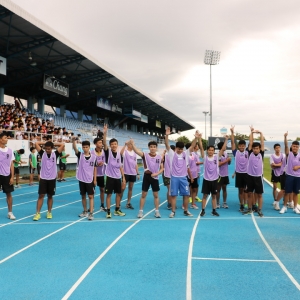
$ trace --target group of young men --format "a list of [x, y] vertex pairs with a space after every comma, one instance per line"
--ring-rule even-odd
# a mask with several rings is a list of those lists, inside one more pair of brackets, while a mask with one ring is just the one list
[[[117, 139], [111, 139], [108, 146], [106, 141], [108, 128], [105, 124], [103, 131], [103, 138], [94, 138], [95, 149], [91, 151], [89, 141], [82, 141], [82, 153], [77, 148], [77, 141], [73, 139], [73, 148], [78, 159], [76, 177], [79, 182], [79, 190], [82, 197], [82, 204], [83, 210], [78, 217], [87, 217], [89, 221], [94, 219], [94, 201], [95, 187], [100, 186], [100, 211], [106, 212], [106, 218], [111, 218], [111, 194], [116, 193], [114, 216], [126, 216], [121, 210], [121, 200], [128, 182], [128, 194], [126, 208], [133, 209], [131, 202], [133, 186], [140, 174], [137, 163], [137, 155], [141, 157], [144, 169], [142, 185], [142, 193], [137, 217], [141, 219], [144, 215], [143, 210], [148, 192], [151, 187], [154, 200], [154, 217], [161, 218], [159, 210], [160, 203], [158, 193], [160, 189], [159, 175], [163, 173], [163, 182], [168, 190], [167, 196], [168, 206], [171, 211], [169, 217], [174, 218], [176, 214], [176, 200], [179, 195], [183, 197], [183, 215], [189, 217], [193, 216], [188, 209], [190, 199], [192, 209], [198, 209], [195, 203], [199, 188], [200, 166], [203, 165], [203, 179], [201, 192], [203, 193], [201, 216], [206, 216], [205, 208], [210, 194], [212, 199], [212, 216], [219, 216], [217, 210], [220, 206], [220, 192], [223, 192], [223, 208], [228, 209], [226, 187], [229, 183], [228, 165], [232, 162], [226, 150], [229, 135], [225, 137], [225, 141], [218, 144], [219, 151], [216, 155], [214, 145], [208, 145], [205, 153], [202, 143], [202, 135], [196, 130], [194, 140], [185, 146], [183, 142], [176, 142], [175, 147], [169, 145], [168, 137], [171, 133], [169, 127], [166, 131], [165, 138], [165, 154], [157, 154], [157, 144], [154, 140], [148, 143], [149, 152], [144, 152], [137, 148], [132, 139], [126, 142], [119, 152]], [[250, 135], [248, 147], [244, 140], [240, 140], [236, 147], [234, 139], [234, 125], [231, 129], [231, 141], [232, 153], [235, 158], [235, 185], [238, 191], [241, 212], [245, 215], [255, 212], [262, 218], [263, 197], [263, 172], [264, 138], [262, 133], [250, 126]], [[288, 148], [287, 137], [287, 132], [284, 136], [285, 153], [281, 153], [279, 144], [274, 145], [275, 153], [271, 155], [270, 162], [272, 169], [272, 181], [274, 185], [274, 208], [282, 213], [286, 212], [288, 199], [292, 195], [295, 213], [300, 214], [297, 204], [300, 185], [300, 165], [299, 142], [293, 141], [291, 149]], [[41, 217], [40, 213], [45, 195], [47, 195], [48, 211], [45, 218], [52, 219], [52, 213], [53, 197], [55, 193], [57, 170], [56, 161], [62, 154], [64, 147], [64, 143], [36, 142], [36, 149], [41, 159], [41, 168], [36, 213], [32, 219], [37, 222]], [[15, 170], [13, 165], [19, 152], [14, 155], [12, 150], [6, 147], [7, 137], [3, 132], [0, 136], [0, 182], [7, 197], [8, 211], [8, 218], [14, 221], [15, 217], [12, 213], [12, 203], [13, 179]], [[284, 205], [280, 211], [279, 200], [284, 196]], [[255, 133], [260, 135], [260, 142], [256, 142], [254, 138]], [[281, 191], [277, 193], [277, 182], [281, 182]], [[87, 203], [86, 195], [88, 195], [89, 203]], [[54, 146], [59, 147], [54, 152]], [[40, 147], [44, 143], [44, 150]]]

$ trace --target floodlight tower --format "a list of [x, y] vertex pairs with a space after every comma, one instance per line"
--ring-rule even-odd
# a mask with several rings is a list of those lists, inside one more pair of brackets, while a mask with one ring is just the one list
[[206, 134], [206, 115], [210, 112], [207, 111], [203, 111], [203, 113], [205, 116], [205, 141], [207, 139]]
[[211, 66], [219, 64], [221, 51], [207, 50], [206, 50], [205, 54], [204, 63], [208, 65], [210, 65], [210, 136], [212, 136], [212, 75]]

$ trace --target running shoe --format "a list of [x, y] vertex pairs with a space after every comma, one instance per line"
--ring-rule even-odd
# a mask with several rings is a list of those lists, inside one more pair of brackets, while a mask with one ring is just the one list
[[245, 204], [244, 206], [244, 210], [248, 210], [248, 204]]
[[170, 203], [167, 204], [167, 208], [169, 211], [172, 207]]
[[93, 213], [89, 213], [88, 218], [88, 220], [92, 221], [94, 218]]
[[[184, 214], [184, 216], [192, 217], [194, 215], [189, 212], [190, 211], [185, 211]], [[197, 207], [197, 209], [198, 209], [198, 208]]]
[[223, 202], [222, 208], [223, 207], [224, 209], [228, 209], [229, 208], [226, 202]]
[[200, 212], [200, 216], [203, 216], [201, 217], [205, 216], [205, 210], [202, 209], [201, 214]]
[[192, 203], [192, 197], [189, 197], [189, 203]]
[[253, 211], [250, 209], [246, 210], [241, 214], [245, 215], [252, 214]]
[[127, 203], [126, 206], [127, 209], [134, 209], [134, 207], [130, 204], [132, 203]]
[[155, 215], [155, 218], [161, 218], [161, 216], [158, 210], [156, 210], [155, 213], [154, 217]]
[[221, 204], [217, 203], [216, 208], [219, 209], [220, 209], [220, 205]]
[[36, 221], [40, 220], [41, 217], [40, 213], [36, 213], [33, 218], [34, 221]]
[[287, 205], [288, 208], [292, 208], [293, 210], [294, 206], [294, 203], [292, 202], [288, 202]]
[[183, 205], [182, 206], [182, 210], [184, 210], [185, 209]]
[[244, 205], [240, 205], [240, 207], [239, 211], [242, 212], [244, 211]]
[[100, 212], [106, 212], [107, 210], [104, 206], [100, 206]]
[[14, 186], [14, 188], [18, 188], [22, 187], [18, 184]]
[[57, 182], [61, 182], [63, 180], [58, 179]]
[[217, 216], [218, 218], [219, 215], [217, 211], [215, 209], [214, 212], [213, 210], [211, 214], [214, 216]]
[[112, 217], [111, 212], [107, 213], [109, 212], [106, 213], [106, 218], [111, 218]]
[[169, 216], [169, 218], [174, 218], [175, 216], [175, 212], [172, 211]]
[[260, 208], [259, 210], [258, 208], [257, 213], [259, 217], [263, 217], [263, 214]]
[[193, 204], [189, 207], [196, 210], [198, 210], [199, 209], [198, 206], [195, 205], [197, 204]]
[[17, 219], [16, 218], [13, 214], [12, 212], [9, 212], [7, 217], [9, 218], [7, 219], [13, 220]]
[[274, 209], [278, 211], [280, 210], [279, 201], [276, 201], [274, 205]]
[[114, 213], [115, 216], [124, 216], [127, 214], [123, 213], [119, 208], [119, 210], [115, 210]]
[[138, 212], [137, 218], [142, 218], [143, 216], [143, 211], [141, 210], [139, 210], [139, 214]]
[[202, 202], [202, 200], [197, 196], [196, 195], [195, 200], [198, 202]]
[[60, 180], [65, 182], [66, 180], [67, 179], [62, 178], [64, 179], [62, 179]]
[[294, 213], [299, 214], [300, 214], [300, 210], [296, 207], [293, 209]]
[[287, 212], [287, 207], [285, 206], [283, 206], [280, 211], [280, 212], [278, 213], [283, 214]]
[[52, 213], [48, 211], [46, 217], [48, 219], [52, 219]]
[[80, 218], [87, 217], [88, 216], [88, 212], [86, 211], [84, 211], [80, 214], [79, 215]]
[[258, 206], [257, 205], [253, 205], [252, 208], [253, 212], [257, 212], [258, 210]]

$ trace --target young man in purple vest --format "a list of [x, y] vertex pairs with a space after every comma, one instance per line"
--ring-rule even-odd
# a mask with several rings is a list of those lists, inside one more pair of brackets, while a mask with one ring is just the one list
[[[217, 204], [217, 208], [220, 208], [220, 193], [222, 188], [223, 198], [223, 202], [222, 207], [226, 209], [228, 209], [227, 200], [227, 186], [230, 182], [229, 181], [228, 170], [228, 166], [231, 162], [231, 158], [230, 158], [225, 150], [222, 155], [219, 159], [219, 176], [217, 188], [218, 191], [216, 196]], [[217, 146], [220, 151], [223, 147], [225, 142], [219, 142]]]
[[[287, 157], [286, 171], [285, 192], [288, 194], [292, 194], [294, 205], [294, 211], [296, 214], [300, 214], [300, 210], [298, 208], [298, 196], [300, 188], [300, 153], [298, 153], [299, 149], [299, 142], [297, 141], [292, 141], [291, 152], [288, 146], [288, 143], [287, 138], [288, 133], [287, 131], [284, 135], [285, 153]], [[284, 212], [286, 212], [286, 206], [284, 206]]]
[[104, 205], [105, 187], [104, 177], [105, 175], [105, 167], [106, 169], [105, 162], [105, 155], [103, 149], [103, 140], [99, 138], [95, 138], [93, 142], [94, 142], [95, 148], [92, 152], [96, 155], [97, 165], [96, 164], [97, 172], [97, 186], [99, 186], [100, 192], [100, 211], [102, 211], [106, 212], [106, 209]]
[[[131, 201], [132, 194], [134, 183], [136, 182], [136, 178], [140, 179], [140, 175], [138, 169], [137, 160], [137, 156], [135, 152], [133, 150], [132, 144], [126, 142], [120, 152], [123, 158], [123, 168], [126, 181], [127, 184], [128, 182], [128, 191], [126, 208], [129, 209], [134, 209], [130, 201]], [[121, 199], [122, 199], [124, 191], [126, 187], [127, 186], [123, 186], [121, 194]]]
[[14, 164], [13, 162], [15, 158], [12, 149], [8, 148], [6, 145], [8, 140], [7, 137], [6, 133], [1, 133], [0, 136], [0, 185], [2, 188], [4, 194], [5, 192], [8, 208], [8, 213], [7, 217], [11, 220], [15, 220], [17, 218], [13, 215], [12, 211], [12, 207], [13, 203], [12, 194], [11, 194], [14, 190], [13, 181], [14, 183]]
[[204, 171], [202, 187], [203, 198], [202, 201], [202, 210], [199, 216], [205, 216], [205, 210], [206, 206], [207, 198], [211, 193], [212, 197], [212, 216], [220, 216], [216, 210], [217, 203], [216, 202], [217, 187], [219, 176], [219, 160], [222, 155], [226, 149], [227, 142], [229, 137], [226, 135], [224, 143], [221, 149], [218, 154], [214, 154], [215, 149], [213, 145], [209, 145], [207, 148], [206, 155], [204, 158]]
[[139, 218], [143, 218], [143, 210], [146, 198], [150, 185], [153, 193], [155, 210], [155, 217], [160, 218], [161, 216], [159, 212], [159, 202], [158, 191], [160, 190], [158, 177], [163, 171], [162, 156], [156, 153], [157, 149], [157, 142], [151, 141], [147, 144], [150, 151], [149, 153], [143, 152], [136, 147], [133, 140], [131, 140], [127, 143], [131, 143], [133, 148], [134, 152], [142, 158], [143, 162], [144, 169], [144, 173], [142, 185], [142, 195], [140, 199], [140, 207], [139, 212], [137, 216]]
[[[90, 141], [82, 141], [82, 148], [83, 152], [80, 152], [77, 148], [76, 138], [72, 138], [73, 148], [78, 159], [78, 162], [76, 172], [76, 177], [79, 182], [79, 188], [82, 199], [83, 212], [78, 216], [82, 218], [87, 216], [90, 221], [94, 219], [93, 215], [94, 207], [94, 189], [97, 183], [97, 171], [96, 167], [97, 163], [96, 155], [90, 152]], [[87, 208], [86, 194], [88, 195], [89, 201], [89, 214]]]
[[104, 124], [103, 131], [104, 135], [103, 138], [104, 150], [106, 162], [106, 171], [105, 169], [106, 179], [105, 192], [107, 196], [106, 199], [107, 209], [106, 218], [111, 218], [110, 205], [111, 207], [111, 198], [113, 191], [116, 195], [116, 205], [114, 213], [115, 216], [125, 216], [125, 214], [120, 210], [120, 206], [122, 187], [126, 186], [126, 180], [124, 175], [123, 166], [123, 159], [118, 149], [118, 141], [114, 138], [109, 141], [110, 149], [108, 148], [106, 140], [108, 127]]
[[274, 147], [274, 153], [270, 156], [271, 176], [271, 181], [273, 184], [273, 196], [274, 200], [273, 205], [275, 210], [280, 210], [279, 204], [279, 200], [280, 200], [284, 193], [284, 187], [285, 186], [281, 185], [281, 190], [278, 194], [277, 191], [277, 183], [280, 182], [281, 184], [281, 176], [283, 175], [286, 163], [286, 156], [285, 154], [281, 152], [281, 149], [280, 144], [275, 144]]
[[189, 197], [190, 193], [187, 177], [189, 175], [192, 184], [194, 180], [189, 168], [189, 157], [190, 153], [194, 151], [194, 148], [196, 144], [198, 137], [202, 137], [196, 130], [195, 138], [190, 146], [186, 152], [184, 150], [184, 142], [176, 142], [175, 151], [172, 150], [169, 145], [168, 136], [171, 134], [169, 126], [166, 130], [165, 141], [165, 145], [169, 155], [170, 159], [170, 172], [171, 176], [170, 185], [170, 192], [172, 208], [172, 213], [168, 216], [171, 218], [175, 217], [176, 205], [176, 199], [179, 192], [182, 197], [183, 195], [183, 201], [184, 215], [191, 217], [192, 215], [188, 210]]
[[[256, 211], [260, 217], [263, 217], [262, 208], [263, 204], [263, 200], [262, 195], [264, 191], [263, 184], [263, 169], [264, 147], [264, 137], [261, 131], [255, 130], [251, 127], [250, 127], [251, 129], [249, 140], [248, 151], [247, 151], [249, 156], [247, 168], [247, 183], [248, 205], [248, 210], [242, 213], [245, 215], [250, 214], [254, 211]], [[254, 138], [253, 135], [256, 133], [260, 134], [260, 142], [253, 142]], [[254, 192], [258, 199], [258, 209], [256, 205], [254, 198]]]
[[[41, 168], [39, 186], [38, 192], [39, 196], [37, 202], [37, 206], [36, 213], [33, 218], [34, 221], [38, 221], [41, 218], [40, 211], [42, 207], [44, 198], [47, 193], [47, 199], [48, 211], [46, 215], [47, 219], [52, 219], [53, 195], [55, 195], [56, 184], [57, 168], [57, 164], [56, 166], [57, 159], [60, 155], [64, 148], [65, 143], [56, 143], [60, 147], [55, 151], [53, 153], [54, 145], [52, 142], [48, 141], [49, 142], [36, 142], [35, 146], [37, 151], [41, 158]], [[41, 147], [42, 144], [44, 144], [44, 151]]]

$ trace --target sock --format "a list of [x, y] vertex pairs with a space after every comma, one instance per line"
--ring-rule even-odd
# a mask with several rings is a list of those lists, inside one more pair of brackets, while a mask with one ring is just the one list
[[184, 210], [184, 213], [187, 213], [187, 210]]
[[110, 214], [110, 209], [107, 209], [107, 213]]
[[155, 212], [158, 212], [160, 210], [156, 209], [155, 208]]
[[105, 208], [104, 207], [104, 203], [101, 203], [101, 207]]
[[119, 207], [117, 207], [116, 206], [115, 211], [118, 211], [119, 209]]
[[213, 207], [213, 212], [215, 212], [215, 209]]
[[202, 208], [202, 211], [204, 211], [206, 210]]

